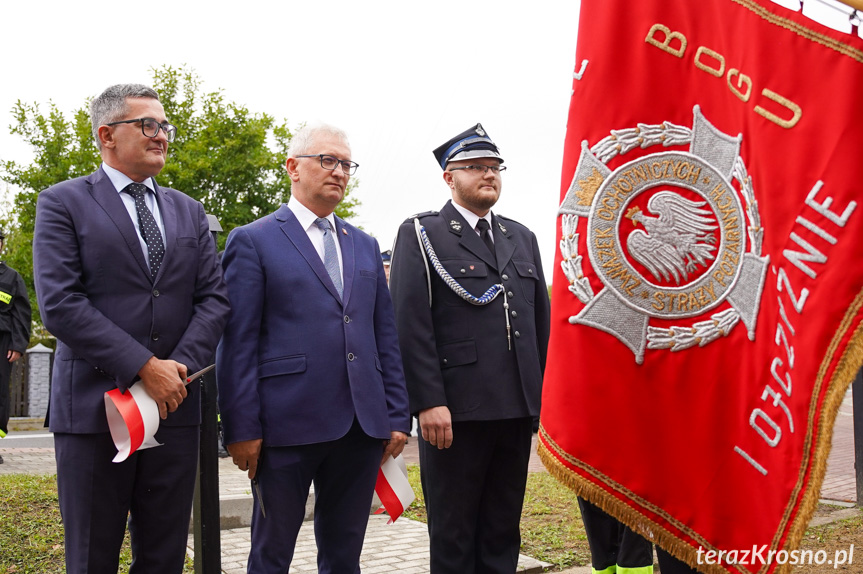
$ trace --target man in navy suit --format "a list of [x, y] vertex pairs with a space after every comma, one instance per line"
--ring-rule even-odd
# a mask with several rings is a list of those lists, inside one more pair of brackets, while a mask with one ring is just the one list
[[314, 525], [318, 550], [318, 571], [322, 574], [353, 574], [359, 571], [359, 560], [378, 470], [385, 457], [401, 453], [410, 429], [407, 397], [391, 301], [377, 241], [333, 214], [356, 167], [345, 133], [330, 126], [305, 127], [292, 137], [286, 168], [292, 184], [290, 201], [273, 213], [231, 232], [222, 261], [233, 311], [217, 354], [219, 404], [227, 447], [235, 463], [256, 482], [248, 573], [285, 573], [290, 565], [311, 482], [315, 493]]
[[[164, 166], [168, 145], [177, 129], [168, 123], [157, 93], [144, 85], [112, 85], [90, 103], [92, 129], [104, 163], [95, 173], [55, 185], [39, 193], [33, 246], [36, 293], [45, 327], [58, 338], [50, 402], [50, 428], [54, 433], [60, 506], [65, 532], [67, 573], [115, 573], [128, 517], [133, 557], [130, 573], [177, 573], [182, 572], [196, 475], [200, 410], [198, 381], [184, 387], [185, 376], [206, 366], [211, 359], [229, 313], [227, 294], [202, 204], [175, 190], [159, 187], [153, 179]], [[163, 445], [136, 452], [122, 463], [111, 462], [117, 451], [110, 434], [105, 411], [104, 393], [118, 387], [123, 392], [134, 384], [143, 385], [158, 406], [162, 420], [155, 439]]]

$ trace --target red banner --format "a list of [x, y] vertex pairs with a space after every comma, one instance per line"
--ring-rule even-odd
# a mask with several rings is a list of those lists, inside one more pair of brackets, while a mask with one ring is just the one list
[[549, 470], [563, 482], [687, 562], [705, 572], [770, 572], [787, 570], [819, 498], [835, 416], [847, 386], [863, 362], [863, 212], [858, 204], [863, 195], [863, 46], [852, 9], [847, 31], [833, 30], [804, 15], [766, 0], [582, 0], [573, 88], [565, 146], [552, 307], [552, 328], [541, 415], [540, 454]]

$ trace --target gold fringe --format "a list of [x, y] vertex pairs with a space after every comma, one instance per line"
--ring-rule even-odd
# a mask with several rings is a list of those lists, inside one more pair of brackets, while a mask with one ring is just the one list
[[[756, 14], [766, 21], [789, 30], [809, 40], [834, 50], [859, 62], [863, 63], [863, 51], [819, 32], [813, 30], [790, 19], [779, 16], [752, 0], [732, 0]], [[855, 0], [839, 0], [855, 7], [851, 2]]]
[[[832, 338], [818, 371], [810, 403], [803, 457], [796, 484], [770, 547], [771, 550], [789, 550], [797, 549], [817, 507], [826, 470], [835, 421], [847, 388], [863, 365], [863, 323], [858, 323], [829, 380], [826, 375], [836, 356], [842, 341], [852, 327], [863, 305], [863, 291], [860, 291], [848, 309]], [[707, 551], [718, 550], [706, 540], [666, 512], [563, 451], [539, 424], [538, 455], [550, 474], [576, 494], [596, 505], [682, 561], [707, 574], [728, 572], [719, 565], [697, 564], [697, 555], [694, 547], [609, 491], [614, 491], [667, 521]], [[568, 467], [563, 461], [594, 477], [602, 486]], [[774, 572], [784, 574], [791, 571], [791, 564], [777, 565]], [[818, 409], [818, 398], [826, 381], [827, 387], [822, 407]], [[771, 565], [765, 564], [758, 572], [766, 572]], [[799, 505], [794, 503], [803, 491]], [[781, 545], [783, 531], [788, 533]], [[820, 416], [819, 424], [815, 426], [815, 419]], [[738, 571], [750, 572], [737, 566]], [[811, 480], [805, 481], [808, 471]], [[814, 440], [815, 449], [810, 448]]]
[[[842, 340], [850, 330], [857, 315], [863, 306], [863, 291], [861, 291], [850, 305], [833, 337], [818, 371], [807, 420], [807, 435], [804, 445], [804, 456], [796, 484], [773, 543], [774, 548], [779, 545], [779, 533], [785, 531], [786, 525], [794, 512], [794, 502], [803, 490], [801, 502], [788, 531], [788, 536], [783, 547], [790, 550], [798, 547], [817, 507], [830, 453], [835, 422], [846, 391], [863, 364], [863, 322], [858, 324], [831, 377], [828, 381], [823, 405], [819, 412], [817, 399], [824, 384], [828, 369], [833, 362]], [[814, 462], [808, 483], [804, 479], [810, 463], [810, 454], [814, 452]], [[821, 423], [816, 428], [815, 421], [820, 411]], [[776, 571], [780, 573], [791, 570], [790, 566]], [[814, 440], [815, 450], [810, 447]]]
[[[541, 460], [551, 475], [579, 496], [589, 501], [616, 518], [633, 530], [684, 562], [706, 574], [725, 574], [727, 570], [716, 564], [697, 564], [696, 551], [688, 543], [607, 491], [570, 469], [558, 459], [552, 451], [546, 446], [545, 441], [554, 444], [541, 426], [537, 450]], [[707, 551], [716, 549], [705, 542], [702, 547]]]
[[849, 6], [858, 10], [863, 10], [863, 1], [859, 0], [838, 0], [841, 2]]

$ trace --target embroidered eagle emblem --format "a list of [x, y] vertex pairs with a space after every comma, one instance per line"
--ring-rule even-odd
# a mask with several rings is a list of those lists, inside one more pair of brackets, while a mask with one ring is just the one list
[[647, 216], [637, 205], [624, 214], [636, 226], [641, 223], [645, 230], [638, 229], [630, 234], [627, 241], [627, 249], [632, 257], [647, 268], [657, 280], [671, 281], [671, 276], [678, 285], [701, 265], [705, 267], [714, 256], [716, 238], [713, 233], [717, 228], [711, 211], [703, 209], [707, 202], [691, 201], [672, 191], [661, 191], [648, 200], [647, 208], [660, 217]]

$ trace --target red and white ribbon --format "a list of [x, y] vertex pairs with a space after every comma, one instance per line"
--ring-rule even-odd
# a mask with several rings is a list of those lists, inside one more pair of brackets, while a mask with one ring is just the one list
[[389, 457], [380, 468], [375, 487], [376, 493], [390, 517], [388, 524], [393, 523], [411, 503], [415, 497], [413, 490], [408, 480], [406, 465], [403, 457], [400, 454], [397, 458]]
[[159, 411], [156, 402], [147, 392], [143, 385], [134, 384], [123, 394], [117, 388], [104, 394], [106, 413], [112, 438], [118, 450], [113, 462], [122, 462], [138, 450], [159, 446], [161, 445], [153, 438], [159, 427]]

